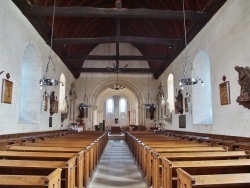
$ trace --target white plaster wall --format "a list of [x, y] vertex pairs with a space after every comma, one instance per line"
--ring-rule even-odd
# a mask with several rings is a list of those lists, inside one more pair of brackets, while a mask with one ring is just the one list
[[[200, 50], [204, 50], [208, 53], [211, 65], [212, 106], [214, 122], [212, 125], [192, 125], [192, 116], [187, 113], [187, 125], [186, 129], [179, 129], [178, 115], [173, 114], [173, 123], [166, 125], [165, 129], [181, 130], [193, 132], [197, 132], [217, 134], [239, 136], [250, 137], [250, 110], [238, 104], [235, 100], [240, 93], [240, 87], [237, 81], [238, 79], [238, 73], [233, 69], [236, 65], [244, 67], [250, 66], [250, 15], [250, 1], [246, 0], [228, 0], [224, 5], [202, 30], [191, 42], [188, 46], [188, 51], [191, 62]], [[175, 87], [179, 89], [178, 81], [182, 73], [182, 63], [184, 59], [184, 55], [182, 52], [161, 76], [159, 80], [162, 84], [165, 91], [166, 90], [167, 84], [167, 76], [172, 72], [174, 76]], [[230, 83], [231, 103], [232, 104], [220, 106], [219, 89], [219, 84], [223, 82], [222, 78], [224, 74]], [[204, 108], [201, 105], [200, 108]]]
[[[49, 111], [45, 112], [40, 112], [39, 117], [40, 121], [36, 124], [18, 123], [19, 105], [19, 99], [20, 89], [19, 85], [20, 81], [21, 64], [25, 49], [30, 44], [34, 45], [40, 53], [41, 66], [43, 70], [37, 74], [39, 76], [44, 74], [49, 54], [49, 49], [50, 49], [37, 32], [16, 6], [9, 0], [1, 0], [0, 3], [0, 71], [4, 70], [4, 73], [0, 75], [1, 81], [5, 76], [7, 72], [11, 75], [9, 80], [13, 82], [12, 104], [0, 103], [0, 135], [5, 134], [42, 131], [61, 129], [61, 121], [60, 112], [53, 115], [53, 127], [49, 128]], [[61, 72], [66, 76], [66, 95], [68, 95], [71, 83], [75, 79], [59, 58], [53, 52], [53, 62], [55, 63], [57, 72], [52, 74], [51, 71], [49, 74], [54, 76], [59, 79]], [[42, 101], [42, 95], [45, 90], [40, 90], [40, 92], [35, 92], [40, 96], [33, 96]], [[63, 128], [68, 128], [68, 120], [64, 121]], [[55, 90], [56, 96], [59, 96], [58, 92], [59, 86]], [[33, 89], [40, 89], [37, 87]]]

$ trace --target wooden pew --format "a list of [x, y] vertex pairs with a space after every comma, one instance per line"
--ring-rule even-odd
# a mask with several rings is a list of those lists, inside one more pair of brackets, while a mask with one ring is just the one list
[[[178, 144], [176, 148], [172, 147], [168, 148], [154, 148], [153, 151], [150, 147], [148, 150], [147, 159], [146, 166], [147, 164], [146, 177], [148, 185], [152, 185], [157, 186], [160, 182], [159, 173], [160, 175], [159, 166], [161, 165], [162, 161], [162, 159], [158, 157], [163, 153], [184, 153], [203, 152], [215, 152], [217, 151], [222, 152], [226, 152], [228, 148], [224, 147], [208, 147], [210, 146], [204, 147], [205, 146], [197, 147], [188, 147], [188, 145], [185, 147], [178, 147]], [[152, 181], [151, 183], [151, 179], [152, 177]]]
[[18, 188], [32, 188], [30, 187], [37, 188], [61, 188], [61, 173], [62, 169], [58, 168], [51, 173], [47, 176], [43, 176], [27, 175], [0, 175], [0, 187], [3, 188], [9, 187]]
[[151, 152], [152, 151], [156, 150], [160, 152], [163, 150], [165, 151], [165, 149], [170, 148], [175, 148], [192, 147], [209, 147], [209, 145], [205, 144], [189, 142], [185, 141], [186, 142], [180, 141], [182, 142], [176, 141], [172, 142], [172, 141], [170, 142], [165, 142], [160, 145], [161, 141], [160, 143], [159, 141], [157, 145], [154, 144], [153, 146], [150, 144], [147, 145], [141, 144], [140, 148], [138, 152], [138, 160], [137, 162], [138, 164], [141, 168], [143, 173], [146, 174], [147, 164], [150, 163], [152, 157]]
[[250, 155], [248, 152], [244, 151], [238, 151], [218, 152], [202, 152], [182, 153], [158, 153], [154, 151], [152, 151], [153, 155], [153, 165], [152, 163], [153, 169], [152, 175], [153, 181], [153, 185], [157, 184], [156, 185], [156, 186], [161, 182], [160, 179], [162, 178], [161, 175], [162, 158], [165, 158], [171, 161], [188, 161], [207, 160], [213, 160], [232, 159], [248, 159]]
[[72, 158], [66, 162], [62, 161], [42, 161], [22, 160], [0, 160], [0, 174], [15, 175], [43, 175], [48, 174], [57, 168], [61, 168], [63, 170], [62, 177], [65, 181], [63, 183], [65, 186], [65, 188], [74, 188], [75, 186], [75, 168], [76, 158], [74, 157]]
[[[171, 161], [180, 161], [197, 160], [206, 160], [211, 159], [209, 160], [214, 160], [219, 159], [217, 160], [224, 159], [245, 159], [250, 157], [250, 153], [247, 151], [229, 151], [225, 152], [201, 152], [183, 153], [164, 153], [158, 154], [161, 158], [166, 158], [170, 160]], [[155, 154], [157, 155], [157, 153]]]
[[[36, 146], [35, 142], [33, 146], [8, 146], [7, 145], [6, 150], [11, 151], [24, 151], [55, 152], [76, 152], [83, 148], [87, 145], [83, 146], [77, 147], [72, 148], [72, 146], [82, 145], [80, 141], [84, 140], [82, 137], [86, 135], [81, 135], [79, 136], [78, 134], [73, 136], [73, 142], [69, 136], [68, 135], [67, 139], [55, 138], [57, 139], [50, 139], [49, 142], [53, 142], [54, 141], [55, 146], [51, 146], [49, 145], [48, 140], [40, 141]], [[100, 158], [101, 152], [104, 148], [104, 145], [99, 144], [102, 140], [105, 144], [107, 141], [106, 134], [104, 134], [104, 136], [99, 137], [99, 139], [91, 143], [90, 142], [90, 146], [86, 147], [84, 161], [83, 184], [86, 185], [86, 183], [89, 178], [94, 170], [99, 158]], [[48, 146], [39, 146], [40, 144], [46, 145]]]
[[84, 151], [81, 151], [77, 153], [60, 153], [40, 152], [27, 152], [9, 151], [0, 151], [0, 158], [7, 160], [27, 160], [46, 161], [67, 161], [72, 158], [75, 157], [76, 157], [76, 164], [75, 164], [77, 168], [76, 169], [76, 183], [75, 183], [77, 187], [83, 187], [84, 182], [84, 159], [85, 155]]
[[162, 188], [173, 188], [177, 186], [176, 182], [177, 178], [176, 170], [177, 168], [181, 168], [191, 174], [193, 175], [220, 174], [225, 174], [242, 173], [246, 173], [250, 171], [250, 159], [246, 159], [226, 160], [213, 160], [191, 161], [169, 161], [168, 159], [164, 158], [162, 160]]
[[33, 146], [17, 146], [9, 145], [5, 147], [5, 150], [8, 151], [25, 151], [42, 152], [59, 152], [72, 153], [76, 153], [84, 149], [85, 148], [80, 149], [82, 148], [73, 147], [71, 148], [63, 147], [48, 147], [44, 146], [43, 148], [43, 146], [39, 147]]
[[250, 173], [246, 173], [228, 174], [198, 175], [191, 175], [182, 169], [180, 168], [176, 168], [177, 174], [177, 187], [180, 188], [201, 188], [212, 187], [221, 188], [230, 187], [245, 188], [249, 188], [250, 186]]

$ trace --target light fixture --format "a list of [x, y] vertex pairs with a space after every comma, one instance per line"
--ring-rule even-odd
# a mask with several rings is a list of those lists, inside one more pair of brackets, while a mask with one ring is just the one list
[[49, 65], [52, 64], [53, 66], [53, 72], [56, 72], [56, 67], [53, 61], [53, 58], [51, 54], [52, 53], [53, 39], [53, 34], [54, 24], [55, 12], [56, 0], [54, 2], [53, 12], [52, 21], [51, 34], [50, 49], [50, 53], [48, 58], [48, 62], [46, 67], [46, 71], [45, 74], [42, 79], [41, 78], [39, 83], [40, 85], [40, 89], [42, 89], [44, 85], [45, 87], [48, 86], [57, 86], [60, 82], [58, 80], [51, 78], [47, 78], [47, 76], [49, 69]]
[[125, 88], [125, 86], [121, 85], [118, 84], [118, 72], [117, 70], [117, 75], [116, 84], [115, 85], [111, 85], [110, 88], [116, 90], [120, 90]]
[[181, 87], [181, 89], [184, 89], [184, 87], [190, 85], [194, 85], [198, 83], [200, 81], [202, 85], [203, 87], [204, 85], [204, 81], [203, 83], [202, 79], [194, 78], [193, 77], [187, 78], [187, 74], [186, 76], [187, 70], [187, 66], [190, 66], [191, 75], [192, 74], [194, 73], [194, 69], [192, 63], [190, 62], [189, 61], [187, 53], [187, 38], [186, 23], [185, 18], [186, 20], [185, 13], [185, 0], [183, 0], [183, 15], [184, 21], [183, 19], [184, 31], [185, 47], [185, 55], [183, 67], [183, 75], [181, 79], [179, 80], [179, 84]]
[[83, 99], [83, 103], [80, 104], [81, 108], [86, 108], [84, 109], [89, 108], [92, 106], [88, 104], [88, 98], [86, 93], [87, 89], [87, 62], [86, 64], [86, 69], [85, 84], [85, 93]]
[[147, 103], [143, 104], [143, 108], [150, 109], [150, 107], [155, 107], [155, 106], [151, 101], [151, 99], [149, 91], [149, 72], [148, 74], [148, 92], [146, 98]]

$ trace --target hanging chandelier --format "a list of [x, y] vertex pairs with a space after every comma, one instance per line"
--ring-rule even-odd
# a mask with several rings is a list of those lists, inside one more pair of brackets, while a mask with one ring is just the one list
[[189, 60], [187, 53], [187, 38], [186, 23], [185, 18], [186, 20], [185, 13], [185, 0], [183, 0], [183, 16], [184, 20], [183, 21], [184, 31], [185, 47], [185, 52], [183, 68], [183, 75], [181, 79], [179, 80], [179, 84], [181, 87], [181, 89], [184, 89], [184, 87], [190, 85], [194, 85], [198, 83], [200, 81], [203, 87], [204, 85], [204, 83], [202, 79], [195, 78], [191, 76], [192, 77], [187, 77], [187, 74], [186, 76], [188, 66], [190, 66], [190, 74], [192, 74], [194, 73], [194, 69], [192, 64]]
[[150, 109], [150, 107], [155, 107], [155, 106], [151, 101], [151, 99], [149, 91], [149, 72], [148, 75], [148, 93], [146, 97], [146, 99], [147, 103], [143, 104], [143, 108]]
[[125, 86], [121, 85], [118, 84], [118, 72], [117, 70], [117, 75], [116, 84], [115, 85], [111, 85], [110, 88], [114, 90], [120, 90], [125, 88]]
[[53, 40], [53, 36], [54, 32], [53, 31], [54, 27], [54, 23], [55, 13], [56, 0], [54, 2], [53, 13], [52, 20], [52, 24], [50, 46], [50, 51], [48, 59], [48, 62], [46, 67], [46, 71], [43, 77], [44, 78], [41, 78], [39, 82], [40, 86], [40, 89], [42, 89], [44, 85], [45, 87], [48, 86], [57, 86], [60, 82], [56, 79], [52, 78], [48, 78], [47, 75], [49, 71], [49, 65], [52, 64], [53, 66], [53, 72], [56, 72], [56, 67], [53, 61], [52, 52]]
[[80, 104], [81, 108], [89, 108], [92, 106], [88, 104], [88, 98], [86, 93], [87, 89], [87, 62], [86, 64], [86, 71], [85, 82], [85, 86], [84, 90], [85, 88], [85, 93], [83, 99], [83, 103]]

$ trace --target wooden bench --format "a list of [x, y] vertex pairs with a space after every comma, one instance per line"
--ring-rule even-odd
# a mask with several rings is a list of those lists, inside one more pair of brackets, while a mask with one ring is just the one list
[[177, 181], [176, 183], [177, 177], [176, 170], [177, 168], [181, 168], [191, 174], [194, 175], [221, 174], [245, 173], [246, 173], [250, 171], [250, 159], [246, 159], [224, 160], [213, 160], [191, 161], [170, 161], [167, 159], [163, 158], [162, 161], [162, 183], [161, 181], [162, 188], [172, 188], [177, 187]]
[[180, 168], [176, 168], [177, 174], [177, 187], [180, 188], [203, 188], [207, 187], [209, 188], [213, 187], [220, 188], [230, 187], [245, 188], [249, 188], [250, 186], [250, 173], [246, 173], [228, 174], [205, 175], [191, 175], [182, 169]]
[[[159, 159], [159, 155], [161, 155], [161, 153], [184, 153], [203, 152], [215, 152], [217, 151], [222, 152], [226, 152], [227, 150], [227, 148], [223, 147], [211, 147], [207, 146], [207, 147], [202, 146], [200, 147], [190, 147], [170, 148], [154, 148], [154, 150], [152, 150], [149, 148], [146, 161], [146, 176], [147, 182], [149, 185], [154, 184], [152, 185], [157, 185], [159, 182], [159, 176], [160, 172], [159, 171], [159, 167], [161, 164], [162, 163], [160, 157]], [[151, 181], [152, 179], [152, 183]]]
[[[171, 161], [181, 161], [198, 160], [206, 160], [211, 159], [209, 160], [232, 159], [244, 159], [249, 158], [250, 154], [248, 151], [228, 151], [226, 152], [202, 152], [184, 153], [162, 153], [158, 154], [161, 158], [166, 158], [170, 160]], [[155, 154], [157, 155], [157, 153]]]
[[30, 151], [39, 152], [37, 151], [42, 152], [56, 152], [54, 153], [59, 152], [72, 153], [76, 153], [86, 148], [80, 148], [74, 147], [70, 148], [64, 147], [49, 147], [43, 146], [39, 147], [33, 146], [17, 146], [9, 145], [5, 147], [5, 150], [8, 151]]
[[0, 175], [0, 187], [3, 188], [7, 187], [20, 188], [61, 188], [61, 173], [62, 169], [58, 168], [51, 173], [47, 176], [43, 176], [27, 175]]
[[81, 187], [83, 186], [84, 174], [84, 158], [85, 154], [84, 151], [83, 151], [76, 153], [61, 153], [41, 152], [27, 152], [9, 151], [0, 151], [0, 159], [15, 160], [27, 160], [46, 161], [67, 161], [72, 158], [75, 157], [76, 157], [76, 185], [77, 187]]
[[65, 185], [65, 188], [75, 188], [75, 163], [76, 157], [72, 158], [66, 162], [60, 161], [42, 161], [22, 160], [0, 160], [0, 174], [15, 175], [47, 175], [53, 171], [54, 170], [58, 168], [62, 169], [63, 171], [62, 175], [63, 185]]
[[169, 148], [190, 147], [209, 147], [209, 145], [205, 144], [189, 142], [185, 141], [186, 142], [180, 141], [182, 142], [176, 142], [178, 141], [172, 142], [172, 141], [168, 143], [164, 142], [166, 144], [161, 144], [160, 147], [153, 145], [153, 148], [150, 143], [149, 146], [148, 146], [141, 144], [141, 146], [138, 152], [137, 161], [138, 164], [141, 168], [143, 173], [146, 174], [147, 164], [150, 163], [152, 158], [151, 151], [158, 150], [156, 151], [164, 150], [165, 152], [165, 149]]
[[161, 174], [162, 159], [165, 158], [171, 161], [188, 161], [207, 160], [213, 160], [232, 159], [248, 159], [250, 155], [248, 152], [242, 151], [238, 151], [218, 152], [202, 152], [182, 153], [158, 153], [154, 151], [152, 151], [153, 155], [152, 169], [153, 169], [152, 175], [153, 181], [153, 185], [156, 184], [156, 185], [160, 182]]

